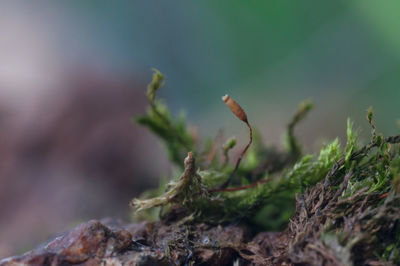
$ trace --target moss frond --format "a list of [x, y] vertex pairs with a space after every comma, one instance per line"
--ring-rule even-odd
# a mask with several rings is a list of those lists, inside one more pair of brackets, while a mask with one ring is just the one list
[[149, 104], [149, 109], [146, 115], [139, 116], [134, 119], [135, 122], [146, 127], [161, 139], [165, 144], [167, 148], [170, 160], [178, 166], [182, 167], [182, 162], [188, 152], [195, 150], [195, 143], [193, 138], [188, 131], [186, 125], [184, 116], [173, 119], [166, 105], [162, 101], [157, 99], [156, 96], [157, 91], [162, 88], [165, 82], [164, 76], [157, 70], [155, 68], [152, 82], [148, 85], [147, 96]]

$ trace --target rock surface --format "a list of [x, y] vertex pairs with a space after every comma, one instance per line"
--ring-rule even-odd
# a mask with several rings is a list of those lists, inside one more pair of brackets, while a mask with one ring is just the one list
[[231, 263], [236, 256], [238, 247], [248, 238], [249, 234], [242, 227], [234, 226], [220, 227], [210, 227], [203, 224], [194, 226], [172, 225], [163, 225], [159, 223], [143, 223], [131, 225], [124, 225], [112, 220], [93, 220], [82, 224], [67, 232], [51, 240], [37, 248], [22, 255], [4, 259], [0, 261], [0, 266], [19, 265], [150, 265], [192, 265], [193, 261], [203, 265], [225, 265]]

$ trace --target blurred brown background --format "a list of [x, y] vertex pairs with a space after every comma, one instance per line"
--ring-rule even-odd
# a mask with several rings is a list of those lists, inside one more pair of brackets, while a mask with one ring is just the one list
[[393, 0], [383, 5], [374, 0], [325, 2], [317, 1], [294, 2], [290, 1], [203, 1], [199, 2], [150, 0], [146, 1], [5, 1], [0, 2], [0, 258], [20, 253], [81, 221], [109, 216], [129, 219], [129, 200], [147, 188], [157, 186], [159, 176], [167, 176], [172, 173], [161, 144], [145, 130], [131, 124], [132, 117], [145, 111], [145, 88], [151, 77], [151, 68], [156, 67], [168, 76], [166, 87], [160, 92], [176, 115], [183, 108], [187, 113], [189, 124], [197, 124], [202, 136], [214, 136], [221, 127], [227, 136], [236, 135], [240, 143], [245, 142], [247, 132], [221, 103], [220, 97], [227, 93], [239, 101], [268, 144], [279, 144], [282, 131], [298, 103], [304, 98], [313, 98], [317, 108], [297, 130], [308, 151], [314, 151], [323, 140], [345, 135], [346, 117], [352, 117], [364, 137], [370, 131], [364, 120], [365, 110], [374, 105], [378, 129], [385, 134], [396, 134], [400, 110], [399, 99], [400, 64], [399, 3]]

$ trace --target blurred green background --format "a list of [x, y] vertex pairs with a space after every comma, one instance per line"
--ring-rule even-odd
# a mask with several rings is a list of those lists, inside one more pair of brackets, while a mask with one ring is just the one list
[[[397, 121], [400, 117], [400, 74], [400, 2], [396, 1], [281, 1], [180, 1], [5, 1], [0, 3], [0, 116], [13, 124], [16, 131], [21, 132], [19, 125], [26, 125], [29, 115], [46, 106], [46, 112], [38, 112], [38, 121], [58, 110], [58, 104], [73, 87], [78, 92], [91, 87], [87, 102], [95, 105], [110, 98], [123, 99], [137, 108], [118, 117], [130, 127], [129, 116], [145, 111], [145, 84], [151, 79], [151, 67], [157, 68], [167, 76], [166, 86], [160, 93], [175, 114], [185, 109], [189, 123], [198, 126], [201, 136], [214, 136], [221, 127], [227, 136], [237, 135], [241, 144], [246, 142], [247, 130], [230, 113], [221, 101], [221, 96], [228, 93], [242, 105], [254, 126], [260, 130], [267, 144], [280, 144], [282, 131], [300, 101], [307, 98], [312, 98], [317, 107], [296, 131], [309, 152], [315, 150], [323, 140], [345, 135], [346, 118], [351, 117], [366, 140], [370, 130], [365, 120], [366, 108], [374, 106], [377, 129], [387, 135], [398, 133]], [[24, 206], [6, 195], [0, 205], [0, 210], [9, 212], [8, 218], [0, 221], [4, 237], [8, 231], [7, 241], [0, 240], [0, 257], [16, 254], [77, 221], [108, 216], [120, 215], [126, 218], [129, 211], [126, 200], [146, 188], [157, 184], [157, 178], [169, 169], [162, 149], [156, 139], [143, 130], [133, 129], [132, 136], [136, 141], [125, 158], [138, 169], [140, 164], [129, 156], [150, 157], [157, 161], [155, 169], [144, 160], [140, 174], [134, 171], [125, 173], [118, 186], [105, 186], [115, 194], [102, 188], [91, 193], [84, 189], [75, 191], [87, 204], [87, 208], [77, 212], [75, 207], [79, 202], [63, 202], [72, 206], [63, 219], [55, 221], [50, 218], [58, 216], [57, 207], [42, 208], [53, 226], [42, 229], [43, 221], [36, 219], [32, 223], [16, 224], [15, 211], [25, 213]], [[9, 163], [3, 163], [1, 177], [3, 190], [18, 189], [20, 174], [7, 169]], [[3, 162], [9, 162], [8, 156], [15, 153], [14, 160], [20, 167], [36, 165], [34, 160], [18, 164], [20, 150], [31, 150], [23, 146], [3, 151]], [[56, 162], [79, 173], [78, 165], [60, 160]], [[108, 108], [118, 106], [119, 100], [110, 105], [99, 105], [98, 110], [107, 113]], [[2, 135], [2, 144], [10, 142], [13, 130]], [[107, 208], [96, 207], [100, 194], [103, 203], [112, 202]], [[44, 160], [39, 175], [43, 174], [52, 161]], [[58, 126], [44, 137], [49, 138], [61, 130]], [[62, 141], [71, 134], [67, 126], [66, 133], [56, 140]], [[83, 123], [75, 137], [90, 127]], [[130, 191], [120, 192], [121, 187], [137, 186]], [[16, 147], [23, 144], [22, 138], [14, 140]], [[90, 171], [79, 176], [99, 175]], [[100, 87], [108, 93], [100, 94], [96, 91]], [[126, 96], [128, 90], [135, 92], [133, 96]], [[100, 122], [112, 118], [98, 117]], [[38, 129], [42, 128], [36, 124], [30, 128]], [[45, 179], [40, 184], [47, 184], [49, 180]], [[83, 111], [75, 116], [82, 117]], [[13, 173], [13, 179], [6, 179]], [[115, 200], [117, 194], [122, 200]]]
[[72, 2], [68, 1], [56, 6], [71, 33], [63, 38], [74, 37], [67, 44], [73, 57], [77, 55], [86, 57], [89, 62], [93, 59], [115, 71], [138, 72], [145, 78], [150, 77], [149, 68], [156, 67], [167, 75], [167, 86], [161, 94], [175, 111], [186, 109], [190, 121], [214, 135], [221, 125], [230, 132], [237, 131], [226, 111], [221, 109], [220, 96], [227, 92], [240, 101], [265, 136], [275, 142], [279, 142], [280, 131], [299, 102], [305, 98], [313, 98], [318, 109], [301, 131], [307, 143], [311, 143], [315, 137], [343, 135], [346, 117], [351, 116], [361, 127], [365, 126], [364, 117], [366, 108], [371, 105], [375, 108], [378, 126], [384, 133], [391, 134], [397, 131], [395, 124], [399, 117], [400, 105], [399, 75], [400, 37], [399, 30], [400, 18], [397, 14], [400, 6], [397, 1], [387, 1], [383, 4], [376, 1], [334, 1], [330, 2], [312, 1], [198, 1], [120, 1]]

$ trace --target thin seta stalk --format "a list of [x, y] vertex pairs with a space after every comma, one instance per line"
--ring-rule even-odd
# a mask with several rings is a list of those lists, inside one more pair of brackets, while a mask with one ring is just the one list
[[236, 162], [235, 167], [233, 171], [230, 175], [228, 179], [222, 184], [220, 188], [225, 188], [229, 185], [238, 169], [241, 161], [243, 157], [251, 145], [253, 140], [253, 131], [246, 114], [240, 105], [228, 95], [224, 95], [222, 99], [228, 107], [236, 116], [237, 117], [246, 124], [249, 129], [249, 142], [244, 148]]

